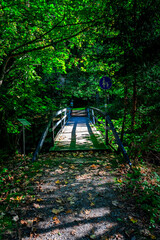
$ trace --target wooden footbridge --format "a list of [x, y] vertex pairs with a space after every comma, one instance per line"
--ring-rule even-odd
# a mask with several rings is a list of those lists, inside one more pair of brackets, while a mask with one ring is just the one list
[[57, 138], [54, 147], [50, 149], [55, 151], [72, 150], [82, 150], [101, 149], [106, 149], [106, 146], [104, 141], [100, 133], [93, 125], [90, 121], [88, 117], [86, 116], [85, 111], [74, 111], [71, 115], [71, 117], [67, 122], [62, 131]]
[[131, 165], [130, 161], [121, 141], [108, 114], [96, 108], [89, 108], [82, 110], [72, 110], [69, 108], [62, 109], [52, 114], [51, 118], [50, 118], [46, 127], [42, 135], [36, 150], [31, 161], [35, 161], [42, 147], [48, 132], [52, 132], [52, 146], [49, 151], [78, 151], [83, 150], [81, 151], [88, 150], [107, 150], [111, 149], [111, 145], [109, 140], [108, 133], [111, 130], [113, 134], [119, 148], [127, 162]]

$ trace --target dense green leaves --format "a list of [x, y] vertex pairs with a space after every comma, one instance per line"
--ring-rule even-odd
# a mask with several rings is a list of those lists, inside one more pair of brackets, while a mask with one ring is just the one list
[[112, 87], [109, 91], [108, 104], [108, 110], [113, 118], [116, 118], [117, 123], [117, 128], [121, 130], [129, 149], [131, 145], [137, 145], [137, 139], [146, 139], [145, 128], [156, 133], [157, 115], [159, 107], [159, 51], [160, 47], [159, 42], [159, 14], [158, 9], [159, 5], [158, 1], [147, 1], [127, 0], [122, 2], [106, 0], [92, 1], [84, 0], [68, 1], [49, 1], [45, 0], [33, 1], [18, 0], [10, 1], [2, 0], [0, 6], [0, 14], [1, 36], [0, 44], [1, 48], [0, 55], [0, 81], [1, 87], [0, 92], [1, 96], [0, 117], [3, 126], [1, 132], [4, 136], [6, 132], [15, 133], [16, 129], [15, 123], [18, 117], [27, 117], [31, 122], [35, 115], [45, 116], [55, 109], [69, 104], [71, 98], [87, 100], [88, 104], [95, 105], [99, 107], [104, 108], [105, 97], [106, 93], [99, 87], [99, 79], [105, 75], [109, 76], [112, 80]]

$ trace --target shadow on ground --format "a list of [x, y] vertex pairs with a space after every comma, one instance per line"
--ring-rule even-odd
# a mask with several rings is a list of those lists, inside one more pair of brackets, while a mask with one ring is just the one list
[[[59, 167], [50, 167], [44, 169], [44, 174], [37, 186], [35, 200], [31, 205], [21, 210], [21, 220], [22, 224], [19, 230], [22, 240], [36, 239], [53, 240], [59, 240], [72, 239], [70, 240], [109, 239], [111, 240], [116, 239], [142, 239], [140, 238], [134, 238], [138, 231], [138, 224], [133, 224], [129, 222], [127, 210], [127, 205], [118, 191], [118, 185], [116, 181], [117, 175], [111, 168], [110, 160], [112, 162], [112, 157], [108, 155], [108, 157], [84, 157], [82, 153], [79, 158], [68, 157], [61, 159]], [[133, 216], [138, 218], [134, 212]]]

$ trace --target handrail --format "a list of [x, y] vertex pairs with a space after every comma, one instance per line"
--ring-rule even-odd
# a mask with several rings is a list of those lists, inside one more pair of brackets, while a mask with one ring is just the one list
[[[49, 129], [52, 124], [52, 132], [53, 130], [52, 139], [53, 144], [54, 146], [55, 134], [54, 136], [54, 131], [59, 124], [61, 123], [61, 128], [60, 130], [56, 135], [61, 131], [65, 124], [67, 116], [69, 118], [70, 118], [71, 112], [72, 111], [68, 108], [64, 108], [64, 109], [59, 110], [56, 112], [52, 113], [52, 115], [49, 120], [46, 126], [44, 132], [43, 130], [43, 134], [42, 134], [36, 149], [33, 156], [32, 161], [33, 162], [35, 161], [38, 156], [39, 153], [43, 146], [44, 142], [49, 130]], [[59, 115], [61, 114], [61, 118], [55, 125], [54, 127], [54, 123], [53, 125], [54, 122], [54, 118], [58, 116]], [[65, 116], [62, 117], [62, 113], [65, 112]], [[69, 112], [67, 115], [67, 111], [69, 110]]]
[[131, 163], [127, 153], [124, 147], [122, 142], [121, 141], [115, 128], [108, 113], [103, 112], [100, 110], [96, 108], [92, 107], [90, 107], [87, 112], [88, 112], [88, 116], [91, 120], [90, 115], [90, 109], [91, 109], [93, 114], [92, 115], [93, 119], [92, 122], [95, 123], [95, 119], [98, 120], [95, 116], [94, 111], [98, 111], [99, 113], [105, 117], [105, 130], [106, 142], [107, 146], [109, 144], [108, 137], [108, 123], [110, 127], [110, 128], [112, 131], [116, 141], [118, 145], [120, 150], [130, 166], [133, 164]]
[[97, 111], [101, 113], [101, 114], [105, 116], [106, 114], [106, 113], [97, 108], [93, 107], [91, 107], [89, 108]]

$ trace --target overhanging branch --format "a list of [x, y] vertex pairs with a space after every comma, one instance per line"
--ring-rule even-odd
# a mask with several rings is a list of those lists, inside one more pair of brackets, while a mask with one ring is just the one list
[[64, 20], [65, 16], [66, 15], [64, 15], [62, 20], [56, 24], [55, 23], [54, 27], [45, 33], [41, 35], [35, 39], [26, 43], [25, 43], [18, 47], [12, 50], [12, 52], [14, 52], [19, 49], [30, 44], [32, 44], [36, 42], [38, 39], [40, 41], [43, 37], [52, 31]]
[[40, 47], [31, 49], [25, 50], [21, 52], [14, 54], [13, 54], [9, 57], [12, 58], [22, 55], [23, 55], [27, 53], [33, 52], [35, 51], [44, 49], [52, 46], [57, 44], [61, 42], [63, 42], [67, 40], [77, 36], [81, 33], [85, 31], [91, 27], [87, 27], [82, 30], [71, 36], [69, 36], [65, 38], [63, 38], [57, 41], [53, 42], [50, 44]]

